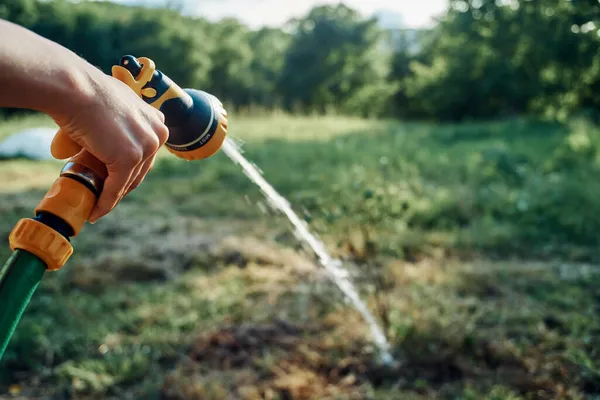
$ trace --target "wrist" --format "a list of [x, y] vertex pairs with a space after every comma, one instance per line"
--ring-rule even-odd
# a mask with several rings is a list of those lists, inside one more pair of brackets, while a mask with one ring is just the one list
[[92, 105], [97, 95], [98, 87], [97, 81], [103, 73], [82, 59], [78, 59], [75, 63], [68, 64], [61, 68], [57, 69], [53, 75], [53, 80], [48, 91], [48, 95], [40, 111], [48, 114], [53, 117], [61, 117], [71, 114], [76, 109], [85, 108]]

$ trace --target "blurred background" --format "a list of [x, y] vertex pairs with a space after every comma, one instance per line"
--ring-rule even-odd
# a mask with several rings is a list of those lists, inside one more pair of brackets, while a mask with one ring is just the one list
[[[164, 152], [142, 185], [106, 217], [74, 239], [75, 254], [61, 271], [47, 274], [27, 310], [0, 365], [1, 398], [42, 399], [600, 399], [600, 181], [600, 2], [592, 0], [349, 1], [345, 2], [229, 0], [116, 1], [0, 0], [0, 15], [68, 47], [107, 73], [126, 54], [153, 59], [157, 67], [181, 86], [206, 90], [223, 100], [230, 115], [230, 136], [241, 144], [245, 154], [323, 240], [331, 254], [343, 260], [391, 344], [397, 366], [378, 365], [369, 330], [294, 235], [285, 219], [269, 208], [260, 192], [222, 152], [206, 160], [188, 163]], [[18, 220], [30, 215], [59, 172], [63, 162], [31, 159], [24, 153], [4, 156], [0, 163], [0, 257], [10, 256], [7, 237]], [[48, 117], [29, 112], [1, 109], [0, 141], [35, 127], [56, 128]]]

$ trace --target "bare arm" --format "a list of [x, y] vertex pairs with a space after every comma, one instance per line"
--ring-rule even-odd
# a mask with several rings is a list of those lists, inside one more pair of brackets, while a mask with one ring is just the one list
[[72, 139], [106, 165], [108, 174], [103, 191], [89, 220], [94, 222], [112, 210], [124, 195], [139, 185], [153, 165], [156, 153], [169, 136], [162, 113], [146, 104], [126, 85], [101, 71], [71, 51], [22, 27], [0, 19], [0, 107], [25, 108], [48, 113]]
[[88, 97], [93, 95], [90, 84], [93, 79], [91, 75], [101, 73], [92, 71], [94, 67], [69, 50], [20, 26], [4, 20], [0, 20], [0, 94], [0, 107], [28, 108], [47, 113], [59, 113], [72, 108], [74, 104], [91, 101]]

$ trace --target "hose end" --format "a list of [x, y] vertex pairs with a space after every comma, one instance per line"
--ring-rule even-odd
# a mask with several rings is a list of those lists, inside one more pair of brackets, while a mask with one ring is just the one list
[[49, 226], [43, 223], [33, 219], [24, 218], [17, 223], [9, 235], [9, 242], [11, 250], [24, 250], [35, 255], [45, 263], [48, 271], [55, 271], [61, 268], [67, 261], [73, 253], [73, 248], [69, 240]]

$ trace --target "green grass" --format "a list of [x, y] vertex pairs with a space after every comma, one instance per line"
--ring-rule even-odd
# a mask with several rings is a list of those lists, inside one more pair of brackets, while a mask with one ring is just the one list
[[[324, 239], [332, 252], [357, 264], [363, 277], [359, 285], [372, 310], [377, 310], [377, 299], [387, 305], [385, 327], [401, 367], [397, 370], [381, 369], [373, 364], [368, 332], [358, 315], [341, 302], [339, 293], [312, 273], [296, 269], [306, 259], [288, 252], [298, 246], [282, 217], [266, 211], [260, 193], [222, 152], [203, 162], [188, 163], [164, 153], [144, 182], [109, 215], [74, 238], [75, 254], [63, 270], [47, 275], [15, 334], [0, 370], [4, 390], [20, 391], [27, 399], [38, 395], [89, 398], [203, 398], [343, 398], [543, 399], [548, 398], [589, 399], [600, 396], [600, 325], [597, 317], [600, 307], [599, 245], [600, 184], [596, 178], [600, 159], [600, 130], [580, 120], [568, 125], [519, 120], [441, 126], [331, 117], [298, 117], [279, 115], [231, 118], [231, 136], [244, 142], [245, 155], [260, 167], [265, 176]], [[6, 237], [19, 218], [29, 216], [60, 169], [60, 162], [0, 161], [0, 233]], [[44, 120], [25, 119], [0, 124], [0, 137], [22, 126], [34, 126]], [[373, 290], [372, 271], [384, 276], [385, 289]], [[222, 250], [231, 236], [252, 238]], [[280, 319], [295, 328], [272, 325]], [[9, 248], [3, 247], [0, 256], [8, 258]]]
[[[455, 252], [476, 251], [502, 256], [508, 253], [526, 258], [559, 257], [575, 261], [597, 261], [600, 256], [598, 241], [600, 203], [596, 201], [600, 192], [600, 185], [596, 184], [599, 130], [587, 125], [562, 126], [521, 120], [516, 121], [452, 126], [441, 126], [337, 119], [344, 130], [329, 128], [336, 125], [334, 118], [306, 120], [295, 118], [232, 121], [232, 135], [251, 142], [244, 148], [248, 157], [262, 169], [267, 179], [303, 213], [317, 231], [339, 238], [340, 233], [362, 226], [380, 234], [377, 243], [389, 255], [404, 256], [436, 247]], [[240, 218], [257, 218], [259, 209], [248, 205], [243, 196], [255, 203], [261, 199], [254, 187], [222, 153], [205, 163], [191, 164], [168, 158], [163, 159], [147, 184], [131, 197], [131, 202], [146, 201], [154, 209], [169, 207], [204, 217], [234, 216]], [[168, 198], [157, 198], [154, 184], [171, 186]], [[583, 148], [573, 144], [580, 135], [589, 136], [589, 141]]]

